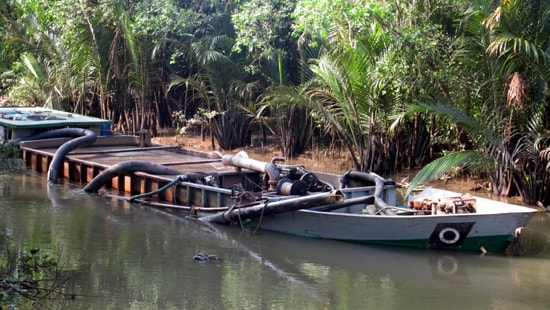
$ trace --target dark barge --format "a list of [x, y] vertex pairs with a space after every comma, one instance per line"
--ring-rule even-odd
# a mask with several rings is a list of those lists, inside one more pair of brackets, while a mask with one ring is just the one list
[[172, 146], [151, 144], [145, 133], [137, 136], [117, 135], [101, 136], [103, 126], [100, 122], [86, 129], [65, 127], [40, 132], [28, 137], [23, 137], [18, 141], [25, 166], [39, 172], [47, 172], [49, 182], [55, 183], [61, 179], [80, 184], [88, 192], [108, 191], [122, 199], [180, 211], [207, 222], [244, 225], [249, 224], [266, 229], [300, 236], [331, 239], [362, 243], [470, 251], [502, 252], [519, 233], [521, 227], [529, 221], [536, 210], [472, 196], [432, 189], [427, 189], [408, 205], [396, 206], [396, 183], [372, 173], [352, 171], [339, 175], [307, 170], [303, 165], [284, 165], [284, 158], [275, 157], [269, 163], [248, 158], [246, 154], [224, 155], [217, 152], [205, 153]]

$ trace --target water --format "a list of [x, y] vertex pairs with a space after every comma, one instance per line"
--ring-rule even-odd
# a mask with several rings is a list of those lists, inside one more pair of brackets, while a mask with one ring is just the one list
[[[65, 292], [76, 294], [76, 299], [64, 302], [59, 308], [82, 309], [414, 309], [440, 307], [447, 309], [546, 309], [550, 298], [547, 292], [550, 284], [550, 219], [546, 213], [537, 214], [524, 231], [525, 254], [520, 256], [452, 252], [365, 246], [325, 240], [306, 239], [261, 231], [254, 233], [235, 227], [208, 226], [181, 216], [138, 205], [132, 205], [112, 198], [84, 193], [77, 187], [66, 185], [47, 185], [44, 177], [33, 175], [13, 177], [7, 190], [4, 186], [0, 202], [0, 249], [3, 254], [8, 245], [19, 247], [39, 247], [59, 256], [70, 275]], [[223, 260], [200, 263], [191, 258], [199, 252], [219, 255]]]

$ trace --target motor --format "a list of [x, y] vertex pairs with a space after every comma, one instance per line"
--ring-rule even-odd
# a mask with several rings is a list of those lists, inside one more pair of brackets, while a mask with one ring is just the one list
[[277, 194], [282, 195], [295, 195], [302, 196], [307, 194], [308, 187], [307, 187], [306, 183], [300, 180], [291, 180], [290, 178], [284, 177], [278, 182], [277, 189]]

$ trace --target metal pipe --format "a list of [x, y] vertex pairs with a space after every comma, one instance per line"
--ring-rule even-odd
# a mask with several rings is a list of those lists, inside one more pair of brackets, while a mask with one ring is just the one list
[[221, 224], [227, 224], [240, 221], [238, 220], [257, 218], [268, 215], [295, 211], [325, 204], [333, 205], [344, 202], [344, 194], [338, 190], [307, 196], [271, 202], [267, 202], [254, 206], [243, 208], [241, 208], [199, 218], [203, 221]]
[[354, 171], [350, 170], [343, 175], [342, 182], [343, 184], [347, 184], [351, 180], [355, 180], [371, 182], [375, 183], [374, 204], [378, 210], [383, 212], [388, 215], [396, 215], [395, 211], [390, 208], [387, 204], [383, 198], [386, 183], [393, 182], [392, 180], [387, 180], [376, 174], [375, 173]]
[[313, 211], [324, 212], [330, 212], [334, 210], [354, 205], [359, 204], [364, 204], [371, 205], [375, 202], [375, 197], [371, 195], [367, 196], [362, 196], [350, 198], [345, 199], [343, 202], [340, 202], [336, 204], [322, 205], [318, 207], [315, 207], [309, 209]]
[[280, 177], [280, 171], [274, 163], [269, 163], [256, 160], [244, 157], [232, 155], [224, 155], [222, 158], [222, 162], [224, 165], [233, 166], [239, 168], [249, 169], [255, 171], [266, 173], [269, 177], [269, 191], [276, 191], [277, 187]]

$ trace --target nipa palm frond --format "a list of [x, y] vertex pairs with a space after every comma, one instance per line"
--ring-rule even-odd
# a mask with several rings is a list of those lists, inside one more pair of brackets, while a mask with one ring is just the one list
[[482, 153], [477, 151], [462, 151], [460, 152], [454, 152], [446, 155], [433, 161], [420, 170], [410, 183], [405, 196], [406, 197], [418, 186], [440, 178], [452, 169], [460, 167], [465, 168], [485, 168], [490, 161], [492, 161], [489, 157]]
[[480, 121], [461, 110], [450, 105], [438, 103], [424, 103], [413, 104], [408, 106], [407, 113], [432, 113], [448, 119], [453, 122], [458, 123], [465, 127], [466, 130], [470, 131], [469, 139], [476, 140], [481, 139], [480, 143], [483, 145], [502, 145], [503, 141], [498, 134], [498, 128], [494, 128], [484, 120]]

